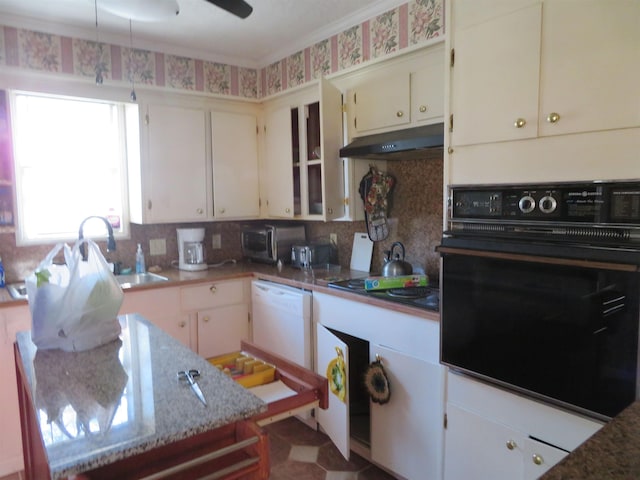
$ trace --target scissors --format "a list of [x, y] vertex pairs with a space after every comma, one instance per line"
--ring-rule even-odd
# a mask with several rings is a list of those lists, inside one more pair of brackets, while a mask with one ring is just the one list
[[188, 370], [179, 371], [177, 374], [179, 380], [187, 380], [191, 388], [199, 400], [206, 406], [207, 404], [206, 400], [200, 388], [195, 380], [200, 376], [199, 370], [192, 369]]

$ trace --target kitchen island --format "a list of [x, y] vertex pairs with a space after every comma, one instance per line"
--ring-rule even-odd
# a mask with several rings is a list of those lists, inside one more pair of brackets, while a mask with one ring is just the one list
[[[116, 341], [86, 352], [64, 352], [60, 350], [38, 350], [31, 340], [29, 332], [19, 332], [15, 346], [26, 475], [27, 479], [101, 478], [153, 478], [162, 472], [188, 470], [194, 474], [238, 468], [251, 468], [258, 472], [253, 478], [268, 478], [268, 449], [266, 436], [253, 422], [245, 420], [267, 410], [266, 404], [200, 357], [137, 314], [119, 316], [123, 332]], [[206, 406], [199, 400], [187, 383], [178, 380], [177, 372], [192, 369], [201, 371], [198, 383], [206, 400]]]

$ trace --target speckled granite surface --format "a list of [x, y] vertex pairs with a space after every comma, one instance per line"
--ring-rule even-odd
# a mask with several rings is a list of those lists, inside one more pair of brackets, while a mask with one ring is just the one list
[[634, 480], [640, 478], [640, 401], [636, 401], [545, 474], [540, 480]]
[[[53, 479], [59, 479], [104, 465], [256, 414], [267, 409], [265, 403], [219, 371], [205, 360], [151, 324], [139, 315], [119, 316], [122, 327], [120, 339], [98, 348], [83, 352], [64, 352], [59, 350], [39, 351], [31, 341], [29, 332], [19, 332], [17, 341], [28, 382], [40, 417], [40, 427]], [[189, 387], [177, 380], [177, 371], [197, 368], [201, 373], [198, 383], [208, 403], [205, 407]]]

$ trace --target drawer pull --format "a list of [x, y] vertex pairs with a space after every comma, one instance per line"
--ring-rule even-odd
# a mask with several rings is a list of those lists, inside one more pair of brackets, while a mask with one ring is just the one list
[[187, 327], [186, 326], [186, 322], [184, 321], [180, 321], [182, 322], [179, 322], [178, 326], [181, 328]]
[[541, 465], [544, 463], [543, 459], [540, 455], [536, 454], [533, 454], [532, 459], [533, 463], [536, 465]]
[[506, 443], [506, 447], [510, 450], [514, 450], [517, 446], [516, 442], [513, 440], [508, 440]]
[[209, 322], [210, 318], [209, 316], [204, 316], [202, 320], [206, 323], [207, 322]]
[[398, 112], [397, 110], [396, 116], [399, 118], [403, 117], [404, 113], [403, 111], [399, 110]]
[[427, 110], [427, 106], [425, 105], [421, 105], [419, 108], [419, 112], [421, 113], [425, 113]]
[[215, 285], [212, 285], [209, 290], [210, 290], [211, 293], [214, 294], [216, 293], [217, 289]]

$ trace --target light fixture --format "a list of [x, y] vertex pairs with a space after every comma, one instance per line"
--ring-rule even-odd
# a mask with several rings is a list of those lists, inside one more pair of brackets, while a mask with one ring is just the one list
[[117, 16], [142, 22], [154, 22], [166, 20], [179, 14], [179, 6], [176, 0], [102, 0], [100, 7], [104, 10]]
[[134, 84], [134, 77], [135, 73], [133, 67], [133, 52], [132, 29], [132, 21], [130, 18], [129, 21], [130, 44], [129, 53], [129, 73], [131, 84], [131, 90], [130, 97], [131, 101], [136, 102], [137, 98], [135, 91]]
[[94, 0], [95, 12], [95, 19], [96, 37], [97, 57], [95, 67], [96, 76], [95, 79], [96, 85], [103, 85], [103, 81], [102, 54], [102, 46], [99, 41], [98, 28], [98, 13], [97, 0]]

